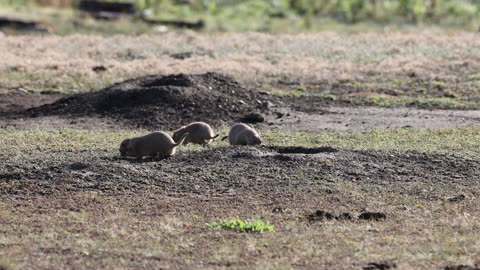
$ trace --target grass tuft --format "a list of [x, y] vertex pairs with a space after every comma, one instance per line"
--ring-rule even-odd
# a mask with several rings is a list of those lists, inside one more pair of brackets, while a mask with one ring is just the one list
[[206, 226], [210, 228], [222, 228], [242, 232], [257, 232], [262, 233], [265, 231], [274, 232], [274, 226], [264, 222], [261, 220], [257, 220], [250, 222], [245, 222], [239, 219], [230, 220], [219, 222], [206, 223]]

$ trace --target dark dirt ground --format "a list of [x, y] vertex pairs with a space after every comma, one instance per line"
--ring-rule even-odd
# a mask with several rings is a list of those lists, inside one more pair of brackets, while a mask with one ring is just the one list
[[[442, 200], [448, 193], [425, 192], [416, 188], [419, 183], [452, 186], [466, 190], [480, 178], [480, 169], [476, 160], [464, 159], [453, 156], [437, 155], [412, 152], [405, 154], [395, 154], [376, 151], [358, 151], [328, 147], [322, 148], [295, 148], [272, 146], [261, 146], [257, 147], [220, 147], [198, 151], [183, 152], [168, 159], [145, 158], [140, 160], [120, 158], [117, 152], [112, 150], [71, 152], [58, 156], [55, 152], [44, 153], [42, 157], [32, 153], [34, 159], [20, 162], [15, 158], [4, 157], [5, 161], [0, 167], [0, 178], [7, 182], [20, 179], [20, 185], [27, 184], [26, 189], [20, 189], [16, 185], [14, 189], [4, 188], [1, 193], [6, 194], [27, 195], [38, 194], [47, 195], [57, 188], [72, 191], [87, 191], [91, 190], [111, 194], [154, 188], [165, 194], [195, 194], [207, 196], [232, 196], [239, 194], [257, 193], [269, 198], [279, 197], [288, 192], [310, 193], [317, 190], [342, 183], [355, 183], [363, 186], [368, 194], [379, 188], [395, 192], [417, 196], [425, 199]], [[33, 184], [35, 189], [28, 188]]]
[[[265, 146], [251, 147], [217, 147], [199, 151], [179, 152], [176, 156], [166, 159], [122, 159], [115, 150], [43, 151], [33, 151], [22, 156], [1, 156], [4, 162], [0, 164], [0, 203], [4, 208], [2, 215], [11, 211], [0, 223], [9, 236], [22, 240], [13, 246], [22, 249], [23, 266], [115, 268], [120, 264], [128, 268], [152, 268], [161, 267], [173, 269], [198, 268], [257, 268], [266, 263], [270, 269], [276, 264], [315, 269], [327, 266], [336, 269], [360, 268], [373, 262], [392, 260], [407, 269], [413, 265], [426, 269], [432, 265], [428, 260], [413, 262], [401, 253], [385, 254], [385, 239], [401, 239], [413, 233], [420, 243], [411, 243], [394, 240], [389, 250], [399, 252], [413, 244], [424, 249], [436, 245], [436, 236], [430, 236], [432, 228], [445, 235], [456, 228], [444, 223], [444, 219], [457, 218], [458, 213], [472, 212], [474, 200], [480, 192], [476, 187], [480, 174], [478, 161], [454, 156], [410, 152], [402, 154], [377, 151], [357, 151], [327, 147], [312, 148]], [[257, 235], [207, 230], [205, 223], [235, 217], [247, 220], [257, 216], [276, 225], [276, 233]], [[349, 213], [354, 219], [308, 221], [308, 216], [321, 209], [339, 215]], [[366, 211], [386, 213], [385, 221], [361, 221], [357, 216]], [[345, 249], [343, 240], [368, 246], [367, 256]], [[448, 198], [460, 194], [464, 195], [465, 199], [445, 205]], [[445, 266], [444, 260], [438, 260], [436, 266]], [[259, 250], [262, 245], [271, 245], [269, 249]], [[49, 255], [57, 258], [55, 262], [48, 261]], [[150, 252], [167, 249], [154, 256]], [[80, 242], [72, 245], [72, 237]], [[2, 246], [12, 252], [12, 246]], [[151, 237], [160, 232], [161, 237]], [[232, 248], [240, 251], [224, 251]]]

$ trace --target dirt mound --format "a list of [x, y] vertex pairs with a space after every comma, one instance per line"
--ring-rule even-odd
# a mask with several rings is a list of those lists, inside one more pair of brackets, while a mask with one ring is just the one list
[[115, 119], [130, 127], [157, 128], [173, 129], [181, 125], [200, 120], [216, 125], [226, 122], [237, 121], [247, 113], [256, 112], [265, 112], [269, 107], [265, 97], [252, 90], [247, 88], [231, 78], [217, 73], [206, 73], [194, 75], [185, 74], [167, 75], [154, 75], [133, 79], [118, 83], [99, 91], [77, 94], [63, 98], [54, 103], [34, 108], [27, 111], [29, 115], [36, 116], [57, 115], [67, 117], [91, 116], [96, 117], [107, 117]]

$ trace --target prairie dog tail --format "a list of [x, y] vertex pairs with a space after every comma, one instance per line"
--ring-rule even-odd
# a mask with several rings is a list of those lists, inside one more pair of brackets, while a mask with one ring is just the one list
[[[227, 139], [229, 137], [227, 136], [224, 137], [220, 140], [223, 141]], [[217, 134], [217, 136], [218, 136], [218, 135]]]
[[177, 143], [174, 143], [174, 147], [176, 147], [182, 144], [183, 142], [189, 134], [190, 133], [185, 133], [180, 139]]

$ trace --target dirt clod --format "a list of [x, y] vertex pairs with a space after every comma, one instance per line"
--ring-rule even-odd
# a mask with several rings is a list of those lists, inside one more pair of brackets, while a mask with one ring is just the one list
[[337, 220], [352, 220], [353, 218], [351, 214], [349, 213], [343, 213], [336, 217]]
[[324, 219], [329, 220], [335, 219], [335, 215], [332, 213], [321, 210], [318, 210], [313, 213], [308, 215], [307, 216], [307, 220], [310, 222], [319, 221], [323, 221]]
[[85, 169], [89, 167], [89, 165], [84, 163], [78, 162], [76, 162], [72, 164], [68, 167], [72, 170], [81, 170]]
[[250, 123], [254, 124], [255, 123], [264, 122], [265, 120], [264, 116], [258, 113], [251, 113], [247, 114], [241, 118], [241, 121], [245, 123]]
[[451, 202], [458, 202], [463, 200], [467, 197], [465, 195], [461, 194], [459, 195], [447, 198], [448, 201]]
[[170, 58], [171, 57], [175, 59], [182, 60], [192, 57], [194, 53], [192, 52], [181, 52], [183, 53], [178, 53], [170, 54]]
[[92, 72], [93, 71], [97, 73], [99, 73], [104, 72], [108, 70], [105, 66], [101, 65], [99, 66], [95, 66], [92, 68]]
[[461, 265], [454, 265], [452, 266], [447, 266], [443, 269], [448, 270], [480, 270], [480, 268], [476, 267], [477, 266]]
[[367, 220], [371, 220], [378, 221], [386, 219], [386, 214], [379, 212], [365, 212], [361, 214], [360, 214], [358, 218], [360, 219]]
[[397, 267], [396, 264], [382, 263], [376, 263], [372, 262], [363, 267], [364, 270], [381, 270], [392, 269]]

